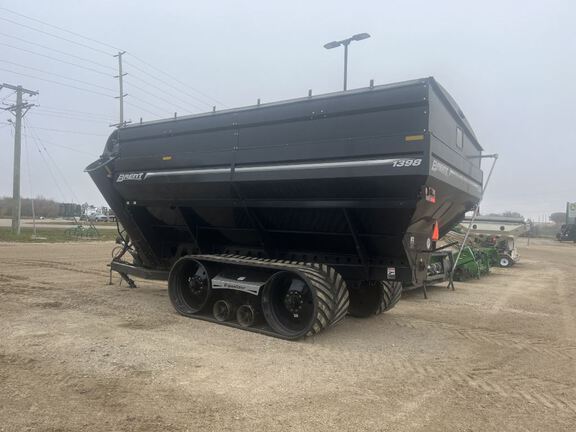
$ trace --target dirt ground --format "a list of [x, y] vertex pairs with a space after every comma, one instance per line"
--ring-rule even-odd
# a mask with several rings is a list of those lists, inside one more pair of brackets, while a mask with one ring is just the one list
[[510, 269], [495, 269], [490, 277], [458, 285], [454, 293], [441, 287], [431, 288], [429, 301], [418, 292], [407, 293], [395, 309], [374, 319], [350, 319], [310, 340], [290, 342], [178, 316], [172, 309], [164, 283], [141, 283], [137, 290], [107, 285], [107, 263], [113, 243], [20, 245], [0, 243], [0, 431], [424, 431], [575, 431], [576, 421], [576, 245], [533, 240], [528, 248], [521, 243], [522, 262]]

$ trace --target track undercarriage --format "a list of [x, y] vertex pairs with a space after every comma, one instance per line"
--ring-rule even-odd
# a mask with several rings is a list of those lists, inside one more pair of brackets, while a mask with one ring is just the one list
[[[290, 340], [316, 335], [323, 330], [340, 322], [347, 315], [364, 318], [379, 314], [392, 308], [400, 300], [402, 285], [398, 282], [367, 281], [347, 283], [335, 269], [325, 264], [296, 262], [230, 255], [189, 255], [181, 258], [174, 264], [167, 278], [170, 299], [176, 311], [183, 316], [213, 322]], [[134, 281], [118, 267], [118, 264], [131, 268], [128, 264], [114, 258], [111, 265], [131, 287], [135, 287]]]

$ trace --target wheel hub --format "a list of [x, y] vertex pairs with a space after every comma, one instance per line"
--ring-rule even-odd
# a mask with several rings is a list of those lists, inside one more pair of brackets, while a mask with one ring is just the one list
[[304, 303], [302, 295], [299, 291], [295, 291], [291, 290], [286, 295], [284, 299], [284, 304], [287, 310], [294, 315], [298, 314], [301, 310]]
[[202, 294], [205, 290], [206, 288], [204, 279], [198, 275], [195, 275], [188, 278], [188, 286], [190, 290], [190, 292], [194, 295], [198, 295]]

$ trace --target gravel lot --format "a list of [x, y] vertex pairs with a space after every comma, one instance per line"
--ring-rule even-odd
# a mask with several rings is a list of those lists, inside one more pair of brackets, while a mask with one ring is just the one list
[[164, 283], [142, 282], [136, 291], [117, 285], [108, 286], [107, 263], [113, 243], [39, 244], [0, 244], [0, 431], [428, 431], [575, 431], [576, 416], [576, 245], [533, 240], [529, 247], [522, 246], [523, 261], [511, 269], [497, 269], [483, 280], [457, 284], [455, 293], [438, 286], [430, 290], [430, 300], [424, 300], [419, 292], [408, 293], [393, 311], [369, 320], [350, 319], [314, 338], [298, 342], [285, 341], [178, 316], [172, 310]]

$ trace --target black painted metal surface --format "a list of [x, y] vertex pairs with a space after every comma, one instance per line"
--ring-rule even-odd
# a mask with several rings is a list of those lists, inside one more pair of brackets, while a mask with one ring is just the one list
[[[431, 78], [395, 84], [142, 124], [122, 128], [111, 135], [100, 159], [89, 166], [87, 170], [131, 237], [144, 267], [157, 270], [168, 269], [179, 256], [194, 253], [228, 253], [264, 256], [277, 259], [324, 262], [333, 266], [348, 280], [387, 279], [417, 283], [425, 278], [429, 252], [434, 248], [432, 237], [434, 224], [438, 223], [441, 235], [453, 227], [481, 196], [480, 146], [461, 110], [447, 93]], [[427, 193], [426, 186], [435, 189], [435, 202]]]

